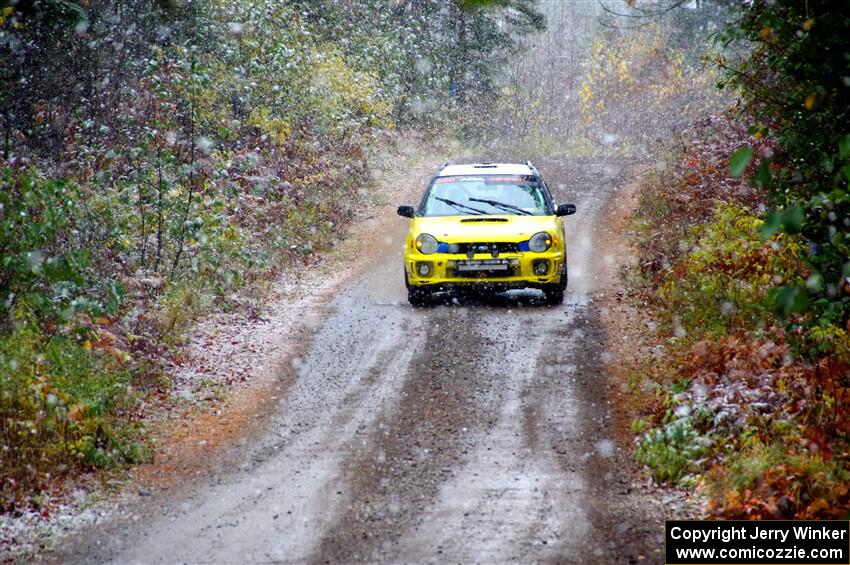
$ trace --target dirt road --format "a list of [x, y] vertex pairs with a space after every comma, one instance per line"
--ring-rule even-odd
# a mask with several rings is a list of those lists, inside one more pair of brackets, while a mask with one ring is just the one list
[[603, 366], [612, 359], [604, 349], [595, 293], [604, 286], [598, 275], [604, 272], [605, 203], [625, 181], [616, 163], [550, 159], [537, 163], [561, 202], [574, 201], [580, 212], [569, 221], [570, 286], [563, 306], [549, 308], [533, 290], [481, 301], [466, 300], [422, 309], [410, 308], [402, 280], [400, 247], [407, 221], [394, 216], [386, 218], [386, 238], [372, 243], [381, 249], [370, 268], [334, 297], [303, 358], [293, 360], [296, 371], [260, 441], [233, 454], [216, 475], [163, 500], [144, 500], [127, 518], [80, 536], [63, 557], [69, 561], [129, 563], [216, 562], [534, 562], [599, 563], [660, 562], [661, 511], [633, 484], [629, 462], [613, 441]]

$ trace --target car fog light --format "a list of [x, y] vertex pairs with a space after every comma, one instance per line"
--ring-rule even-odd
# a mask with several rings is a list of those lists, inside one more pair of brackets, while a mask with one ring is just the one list
[[420, 276], [426, 277], [430, 275], [432, 270], [431, 264], [427, 262], [419, 262], [417, 265], [417, 271]]
[[549, 261], [539, 261], [534, 263], [533, 267], [533, 271], [535, 275], [539, 276], [543, 276], [549, 273]]

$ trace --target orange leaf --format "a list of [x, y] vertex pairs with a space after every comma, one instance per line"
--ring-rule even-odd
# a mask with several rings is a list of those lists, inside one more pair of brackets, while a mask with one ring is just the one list
[[817, 499], [810, 504], [806, 510], [806, 514], [809, 516], [813, 516], [822, 511], [828, 510], [830, 506], [827, 500], [821, 497]]
[[79, 404], [75, 404], [70, 410], [68, 414], [68, 418], [73, 421], [77, 422], [83, 419], [83, 407]]

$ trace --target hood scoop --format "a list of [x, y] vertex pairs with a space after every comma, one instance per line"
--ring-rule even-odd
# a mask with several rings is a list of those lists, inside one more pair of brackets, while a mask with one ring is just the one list
[[460, 219], [461, 223], [479, 222], [497, 222], [501, 223], [508, 222], [508, 219], [504, 218], [493, 217], [491, 218], [472, 218]]

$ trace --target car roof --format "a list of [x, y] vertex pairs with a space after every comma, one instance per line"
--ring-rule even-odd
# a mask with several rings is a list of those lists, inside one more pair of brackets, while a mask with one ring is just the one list
[[474, 163], [470, 164], [447, 165], [440, 170], [437, 174], [438, 177], [465, 175], [499, 174], [512, 175], [532, 175], [537, 174], [535, 170], [527, 164], [499, 163]]

